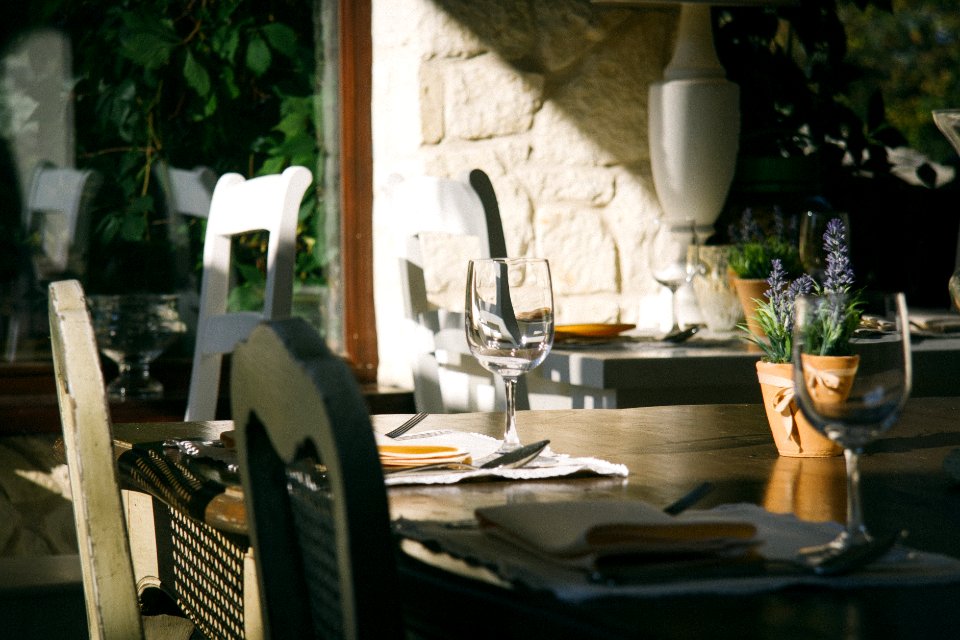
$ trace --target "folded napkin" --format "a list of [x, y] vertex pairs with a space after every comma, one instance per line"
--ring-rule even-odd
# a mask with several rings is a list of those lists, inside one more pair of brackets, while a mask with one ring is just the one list
[[[575, 457], [554, 452], [548, 446], [539, 457], [524, 467], [513, 469], [501, 468], [470, 471], [442, 469], [395, 475], [386, 474], [385, 481], [387, 486], [417, 484], [452, 484], [468, 480], [531, 480], [578, 475], [595, 475], [625, 477], [629, 474], [626, 465], [612, 463], [592, 457]], [[467, 432], [441, 432], [437, 435], [416, 439], [416, 446], [434, 446], [454, 448], [468, 453], [474, 464], [480, 465], [493, 457], [501, 444], [500, 440], [479, 433]], [[389, 446], [392, 441], [378, 434], [378, 446]]]
[[[424, 543], [428, 547], [492, 570], [502, 579], [536, 590], [548, 591], [560, 599], [573, 602], [609, 597], [654, 597], [691, 594], [747, 594], [771, 591], [794, 585], [807, 585], [840, 589], [887, 586], [901, 588], [917, 585], [960, 583], [960, 560], [948, 556], [919, 551], [898, 545], [865, 569], [849, 575], [826, 577], [805, 573], [788, 574], [738, 573], [734, 562], [733, 571], [703, 572], [703, 565], [689, 562], [659, 563], [663, 570], [650, 573], [654, 578], [619, 582], [599, 581], [593, 571], [556, 562], [544, 562], [541, 556], [476, 526], [460, 523], [400, 519], [394, 522], [394, 531], [406, 538]], [[678, 521], [748, 523], [756, 527], [757, 555], [772, 561], [791, 561], [799, 548], [829, 542], [843, 527], [835, 522], [804, 522], [789, 514], [774, 514], [752, 504], [731, 504], [708, 510], [690, 510], [676, 517]], [[531, 507], [536, 503], [522, 503], [517, 505]]]
[[379, 454], [382, 465], [386, 468], [407, 468], [431, 464], [448, 463], [470, 463], [471, 459], [470, 452], [454, 446], [428, 445], [378, 445]]
[[612, 557], [623, 559], [627, 556], [660, 560], [667, 558], [713, 555], [728, 556], [744, 552], [755, 544], [756, 527], [752, 523], [723, 520], [692, 521], [676, 518], [651, 505], [638, 501], [585, 500], [564, 502], [517, 503], [478, 509], [476, 515], [481, 530], [554, 562], [594, 569], [599, 561]]
[[960, 332], [960, 315], [954, 314], [920, 316], [911, 314], [911, 321], [919, 330], [935, 333], [955, 333]]

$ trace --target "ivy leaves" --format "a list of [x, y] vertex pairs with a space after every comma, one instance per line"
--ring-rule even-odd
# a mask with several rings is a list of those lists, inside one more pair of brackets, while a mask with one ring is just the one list
[[[169, 252], [170, 231], [155, 166], [162, 161], [178, 167], [210, 166], [217, 173], [238, 172], [248, 177], [279, 172], [294, 163], [316, 170], [319, 157], [314, 89], [313, 14], [311, 5], [300, 0], [237, 0], [209, 2], [186, 0], [71, 0], [59, 18], [74, 40], [74, 65], [78, 79], [76, 97], [78, 164], [96, 169], [107, 179], [97, 203], [96, 228], [97, 256], [130, 255], [137, 259], [148, 251]], [[322, 209], [313, 188], [304, 200], [298, 232], [297, 278], [301, 282], [323, 281]], [[238, 280], [255, 297], [262, 273], [258, 263], [258, 238], [239, 249]], [[202, 248], [203, 223], [194, 221], [189, 232], [195, 252]], [[88, 274], [117, 273], [108, 266], [91, 265]]]

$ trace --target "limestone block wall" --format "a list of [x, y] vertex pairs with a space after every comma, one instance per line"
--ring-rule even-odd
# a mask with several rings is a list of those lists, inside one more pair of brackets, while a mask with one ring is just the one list
[[[558, 322], [634, 322], [647, 327], [659, 325], [667, 312], [664, 291], [648, 275], [646, 249], [659, 208], [651, 176], [647, 143], [647, 88], [660, 77], [670, 54], [678, 15], [676, 8], [633, 10], [594, 7], [586, 0], [373, 0], [373, 126], [375, 193], [374, 238], [381, 382], [409, 384], [394, 293], [398, 284], [395, 263], [387, 253], [392, 223], [405, 212], [387, 209], [376, 193], [395, 175], [455, 176], [477, 167], [489, 173], [498, 196], [509, 254], [549, 258], [553, 272]], [[447, 258], [430, 282], [462, 299], [466, 258]]]

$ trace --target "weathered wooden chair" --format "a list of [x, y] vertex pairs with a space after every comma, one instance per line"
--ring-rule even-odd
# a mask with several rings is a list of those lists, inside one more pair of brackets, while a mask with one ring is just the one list
[[262, 323], [233, 352], [231, 394], [249, 532], [254, 547], [265, 636], [276, 639], [313, 637], [382, 640], [401, 637], [402, 624], [394, 542], [390, 530], [386, 493], [373, 432], [361, 393], [347, 365], [327, 348], [323, 340], [304, 319], [294, 318]]
[[[448, 179], [424, 176], [402, 180], [398, 178], [392, 181], [386, 192], [387, 207], [395, 236], [406, 244], [397, 249], [394, 259], [400, 262], [400, 288], [402, 301], [378, 304], [378, 319], [385, 313], [384, 321], [404, 324], [403, 340], [399, 340], [409, 351], [417, 411], [442, 412], [488, 410], [504, 407], [503, 383], [477, 364], [467, 345], [464, 333], [464, 293], [467, 260], [473, 258], [506, 257], [507, 251], [496, 195], [489, 178], [483, 170], [475, 169], [461, 179]], [[431, 236], [442, 238], [449, 236], [476, 239], [476, 253], [462, 256], [463, 278], [450, 303], [430, 299], [426, 274], [431, 256]], [[518, 408], [529, 408], [525, 384], [521, 382], [518, 392]], [[404, 316], [393, 318], [400, 313], [391, 309], [401, 306]], [[396, 268], [391, 264], [385, 264], [384, 268]]]
[[76, 280], [53, 282], [49, 288], [49, 313], [54, 367], [82, 571], [89, 633], [91, 638], [140, 638], [145, 637], [189, 638], [195, 627], [190, 621], [176, 616], [141, 616], [114, 452], [110, 416], [95, 336], [82, 287]]
[[[235, 173], [223, 175], [217, 183], [210, 207], [203, 253], [203, 268], [195, 349], [186, 414], [186, 421], [215, 419], [220, 382], [222, 358], [262, 320], [289, 317], [292, 303], [297, 221], [300, 203], [313, 177], [306, 168], [294, 166], [277, 175], [262, 176], [248, 180]], [[255, 230], [266, 230], [269, 234], [266, 259], [266, 282], [262, 311], [227, 312], [227, 304], [230, 285], [232, 240], [235, 236]]]

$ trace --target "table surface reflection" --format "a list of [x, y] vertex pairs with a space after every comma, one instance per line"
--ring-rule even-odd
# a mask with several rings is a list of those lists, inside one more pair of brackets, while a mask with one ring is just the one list
[[[523, 411], [517, 416], [522, 440], [551, 439], [551, 448], [560, 453], [591, 455], [628, 466], [628, 478], [586, 478], [520, 482], [481, 482], [446, 486], [408, 486], [389, 489], [392, 517], [457, 520], [472, 516], [474, 508], [510, 502], [597, 498], [620, 500], [637, 499], [664, 506], [704, 480], [716, 487], [698, 506], [705, 507], [734, 502], [751, 502], [776, 512], [791, 512], [808, 520], [844, 520], [846, 502], [843, 458], [807, 459], [779, 457], [760, 404], [666, 406], [611, 410]], [[951, 626], [960, 629], [960, 585], [923, 588], [839, 590], [796, 588], [755, 596], [693, 596], [638, 600], [610, 600], [573, 606], [554, 603], [558, 622], [568, 617], [596, 631], [596, 637], [665, 637], [796, 638], [936, 637]], [[912, 398], [896, 426], [870, 449], [860, 462], [866, 523], [875, 530], [907, 529], [909, 546], [960, 557], [960, 487], [942, 469], [945, 456], [960, 445], [960, 398]], [[502, 426], [501, 413], [430, 415], [414, 431], [440, 429], [468, 430], [499, 437]], [[162, 437], [209, 436], [231, 426], [229, 422], [167, 424]], [[156, 440], [160, 424], [115, 426], [116, 438], [129, 442]], [[371, 417], [376, 430], [383, 433], [400, 424], [405, 415], [376, 415]], [[452, 604], [428, 608], [422, 615], [467, 615]], [[531, 596], [547, 614], [554, 605]], [[532, 629], [521, 637], [544, 637]]]

